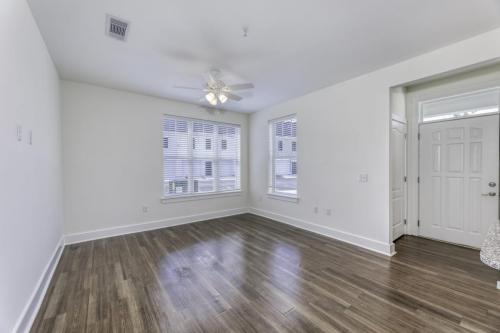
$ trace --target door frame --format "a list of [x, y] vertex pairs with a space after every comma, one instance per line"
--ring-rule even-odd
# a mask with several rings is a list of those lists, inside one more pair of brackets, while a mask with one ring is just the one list
[[[407, 202], [407, 224], [405, 230], [408, 235], [420, 236], [419, 228], [420, 212], [420, 187], [418, 182], [420, 175], [420, 151], [419, 130], [421, 122], [421, 116], [423, 104], [427, 102], [477, 93], [493, 90], [499, 90], [499, 107], [500, 105], [500, 85], [491, 85], [493, 86], [484, 87], [477, 89], [477, 87], [469, 87], [469, 89], [465, 89], [458, 93], [449, 91], [441, 91], [432, 97], [418, 94], [406, 94], [406, 107], [408, 123], [407, 126]], [[441, 120], [438, 122], [447, 121], [453, 121], [453, 119], [448, 120]], [[500, 215], [500, 203], [499, 205], [499, 217]], [[473, 116], [474, 117], [481, 117], [481, 115]]]
[[[404, 166], [404, 174], [405, 180], [403, 183], [403, 194], [404, 210], [404, 214], [403, 218], [404, 220], [403, 233], [403, 237], [407, 232], [408, 210], [408, 188], [407, 184], [408, 174], [408, 122], [404, 119], [396, 114], [391, 114], [391, 138], [392, 136], [392, 122], [397, 122], [405, 126], [405, 137], [404, 144], [405, 150], [403, 158]], [[393, 226], [394, 218], [393, 214], [392, 181], [392, 174], [393, 170], [391, 170], [390, 192], [391, 212], [390, 239], [391, 243], [395, 241], [393, 233]], [[392, 145], [393, 143], [391, 139], [390, 152], [392, 155]], [[392, 163], [392, 156], [391, 161]]]

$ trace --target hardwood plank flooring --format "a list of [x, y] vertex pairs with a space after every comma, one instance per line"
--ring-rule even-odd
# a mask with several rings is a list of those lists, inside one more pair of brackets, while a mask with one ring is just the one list
[[247, 214], [71, 245], [65, 248], [31, 332], [359, 332], [500, 332], [500, 291], [495, 289], [497, 272], [480, 263], [478, 251], [418, 238], [405, 236], [396, 243], [397, 255], [390, 258], [350, 245], [253, 215]]

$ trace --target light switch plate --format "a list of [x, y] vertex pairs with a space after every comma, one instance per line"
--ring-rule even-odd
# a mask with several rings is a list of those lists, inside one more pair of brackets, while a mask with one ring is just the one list
[[361, 173], [359, 177], [359, 182], [363, 183], [367, 183], [368, 181], [368, 174], [366, 173]]

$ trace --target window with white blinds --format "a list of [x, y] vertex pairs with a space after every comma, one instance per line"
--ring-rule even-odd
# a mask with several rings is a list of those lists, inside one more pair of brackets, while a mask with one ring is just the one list
[[176, 197], [203, 194], [220, 193], [240, 190], [240, 127], [235, 125], [169, 116], [165, 116], [163, 127], [164, 197]]
[[297, 120], [295, 115], [290, 117], [282, 118], [274, 120], [269, 123], [270, 131], [270, 179], [268, 192], [272, 194], [293, 197], [297, 197]]

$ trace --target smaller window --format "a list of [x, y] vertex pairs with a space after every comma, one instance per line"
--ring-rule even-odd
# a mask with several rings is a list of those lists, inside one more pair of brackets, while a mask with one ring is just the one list
[[270, 136], [269, 181], [268, 193], [275, 195], [280, 195], [295, 198], [297, 198], [297, 182], [298, 178], [297, 171], [297, 145], [298, 141], [297, 134], [297, 119], [294, 115], [283, 118], [269, 121]]
[[292, 135], [292, 123], [287, 121], [283, 123], [283, 136], [288, 136], [288, 137]]
[[227, 150], [227, 140], [223, 139], [221, 142], [221, 149], [223, 150]]
[[205, 164], [205, 176], [212, 176], [212, 162], [210, 161], [206, 161]]
[[168, 147], [169, 149], [169, 139], [168, 137], [164, 137], [163, 142], [163, 147], [167, 149]]
[[207, 150], [211, 150], [211, 139], [208, 139], [208, 137], [205, 141], [205, 149]]

